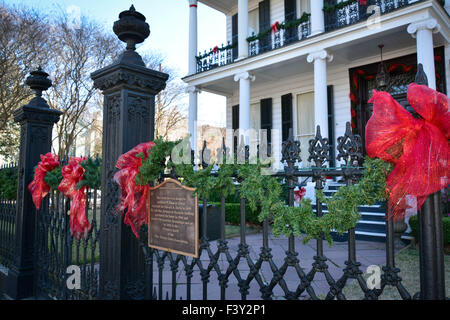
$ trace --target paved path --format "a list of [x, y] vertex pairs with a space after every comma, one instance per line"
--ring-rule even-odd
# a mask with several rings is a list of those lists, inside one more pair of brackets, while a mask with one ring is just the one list
[[[376, 242], [356, 241], [357, 259], [361, 264], [360, 268], [364, 273], [369, 265], [384, 265], [386, 260], [385, 244]], [[324, 253], [327, 258], [328, 269], [335, 282], [342, 276], [345, 262], [348, 258], [348, 249], [347, 242], [335, 242], [331, 248], [324, 240]], [[314, 240], [304, 245], [301, 238], [295, 238], [295, 247], [301, 267], [306, 274], [311, 270], [316, 252], [316, 241]], [[288, 239], [284, 237], [276, 238], [270, 234], [269, 239], [269, 247], [272, 248], [273, 261], [276, 267], [280, 268], [284, 262], [288, 248]], [[257, 262], [262, 244], [262, 234], [246, 235], [246, 242], [249, 246], [250, 256], [253, 262]], [[195, 267], [191, 286], [191, 300], [202, 300], [203, 285], [198, 267]], [[212, 270], [207, 289], [208, 300], [215, 300], [220, 299], [220, 288], [216, 271]], [[226, 300], [241, 300], [237, 278], [231, 273], [226, 291]], [[324, 297], [329, 290], [329, 286], [323, 273], [317, 273], [312, 286], [316, 294]], [[284, 278], [289, 289], [294, 292], [301, 281], [294, 267], [289, 267]], [[177, 280], [176, 295], [177, 299], [186, 299], [186, 278], [184, 270], [180, 270], [177, 274]], [[163, 294], [165, 298], [167, 292], [172, 298], [172, 271], [163, 271]], [[264, 284], [269, 283], [273, 277], [273, 273], [268, 262], [263, 262], [259, 275]], [[254, 278], [250, 284], [248, 300], [257, 300], [261, 299], [260, 287]], [[236, 257], [240, 241], [239, 237], [228, 239], [228, 244], [232, 258]], [[248, 275], [250, 269], [246, 260], [241, 258], [238, 268], [241, 277], [245, 279]], [[221, 254], [219, 261], [220, 270], [223, 273], [229, 265], [225, 255]], [[275, 299], [284, 299], [284, 292], [278, 284], [273, 291]], [[208, 267], [209, 261], [207, 253], [203, 252], [201, 258], [204, 268]], [[212, 252], [217, 253], [217, 245], [215, 241], [211, 243]], [[154, 272], [154, 281], [158, 283], [158, 272]], [[301, 297], [308, 299], [309, 295], [305, 292]], [[165, 270], [170, 270], [168, 262], [166, 262]], [[157, 292], [159, 291], [159, 286], [155, 285]]]

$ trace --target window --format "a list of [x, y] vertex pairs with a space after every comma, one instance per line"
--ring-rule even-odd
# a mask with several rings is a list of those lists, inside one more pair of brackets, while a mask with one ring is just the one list
[[259, 32], [259, 12], [258, 8], [255, 9], [249, 12], [248, 19], [248, 28], [249, 26], [248, 32], [248, 36], [250, 36], [253, 34], [257, 35]]

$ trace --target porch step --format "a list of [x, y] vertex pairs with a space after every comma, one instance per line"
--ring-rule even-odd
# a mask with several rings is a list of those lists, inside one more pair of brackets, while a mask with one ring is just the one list
[[[374, 205], [367, 205], [359, 206], [358, 208], [361, 218], [358, 222], [355, 228], [355, 236], [356, 240], [360, 240], [382, 242], [386, 242], [386, 233], [385, 210], [382, 203], [378, 203]], [[334, 182], [328, 183], [323, 191], [326, 197], [332, 197], [340, 188], [346, 184]], [[333, 239], [336, 241], [347, 241], [347, 233], [340, 235], [336, 232], [332, 232]], [[322, 205], [322, 212], [325, 214], [329, 213], [326, 205]], [[410, 235], [405, 233], [402, 237], [402, 239], [409, 240], [411, 239]], [[313, 209], [315, 212], [316, 206], [314, 203]]]

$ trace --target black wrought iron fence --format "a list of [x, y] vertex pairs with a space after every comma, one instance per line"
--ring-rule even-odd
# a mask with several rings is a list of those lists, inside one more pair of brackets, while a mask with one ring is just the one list
[[[37, 212], [36, 267], [36, 297], [40, 298], [74, 300], [91, 300], [97, 298], [99, 273], [99, 243], [100, 219], [101, 191], [96, 189], [87, 189], [86, 206], [86, 214], [91, 226], [90, 230], [80, 239], [75, 239], [70, 230], [70, 214], [71, 200], [66, 197], [58, 190], [52, 190], [48, 196], [43, 200], [42, 208]], [[69, 279], [70, 275], [75, 275], [79, 272], [79, 279], [75, 278]], [[67, 160], [60, 163], [67, 164]]]
[[14, 177], [16, 174], [17, 168], [17, 164], [9, 164], [1, 167], [0, 170], [2, 177], [8, 177], [1, 181], [4, 186], [2, 186], [2, 192], [0, 192], [0, 264], [8, 268], [11, 266], [14, 257], [15, 237], [16, 213], [16, 200], [14, 194], [14, 188], [17, 192], [17, 187], [14, 183]]
[[[387, 221], [386, 264], [382, 270], [380, 289], [369, 289], [364, 279], [361, 264], [357, 259], [357, 249], [354, 229], [348, 230], [348, 258], [340, 276], [334, 278], [329, 270], [330, 263], [324, 252], [324, 238], [316, 239], [314, 260], [310, 266], [301, 265], [302, 253], [296, 250], [296, 238], [292, 235], [283, 240], [287, 249], [282, 263], [274, 259], [269, 242], [272, 221], [268, 219], [264, 220], [259, 254], [254, 252], [246, 239], [246, 199], [241, 198], [240, 240], [238, 244], [230, 245], [225, 236], [225, 197], [222, 196], [220, 210], [220, 238], [216, 241], [210, 241], [207, 236], [208, 215], [205, 211], [202, 216], [203, 229], [198, 259], [154, 249], [147, 246], [147, 231], [145, 227], [140, 241], [145, 257], [145, 273], [142, 277], [140, 288], [133, 296], [138, 299], [224, 299], [235, 298], [238, 291], [241, 299], [255, 299], [254, 293], [258, 290], [260, 299], [273, 299], [276, 291], [281, 291], [284, 299], [319, 299], [323, 294], [318, 294], [313, 283], [320, 277], [325, 279], [328, 288], [324, 296], [327, 299], [347, 299], [343, 291], [350, 279], [355, 279], [366, 299], [378, 299], [388, 286], [396, 287], [402, 299], [411, 299], [412, 295], [403, 287], [400, 276], [401, 272], [395, 265], [393, 225], [392, 221]], [[319, 129], [309, 146], [310, 159], [315, 165], [310, 169], [299, 169], [295, 164], [300, 161], [300, 143], [291, 137], [283, 143], [282, 153], [286, 166], [277, 176], [283, 178], [288, 185], [289, 191], [289, 207], [294, 205], [294, 188], [300, 178], [312, 177], [317, 190], [323, 189], [326, 175], [341, 179], [348, 185], [355, 183], [362, 174], [361, 138], [353, 134], [348, 123], [345, 135], [339, 138], [338, 154], [337, 159], [342, 161], [342, 167], [327, 168], [326, 164], [329, 160], [329, 147], [328, 140], [321, 137]], [[322, 202], [316, 199], [316, 216], [325, 214]], [[207, 210], [208, 199], [203, 199], [203, 211]], [[166, 177], [175, 177], [172, 173]]]

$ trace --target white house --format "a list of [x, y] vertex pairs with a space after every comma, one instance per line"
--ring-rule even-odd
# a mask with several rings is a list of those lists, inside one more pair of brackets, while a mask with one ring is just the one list
[[[228, 45], [217, 47], [207, 51], [197, 47], [197, 0], [188, 0], [189, 12], [189, 73], [183, 80], [188, 84], [189, 100], [189, 131], [194, 134], [197, 115], [197, 95], [202, 91], [223, 95], [227, 98], [227, 129], [278, 129], [280, 133], [270, 137], [274, 152], [279, 152], [282, 140], [286, 139], [290, 127], [303, 146], [302, 151], [303, 166], [306, 166], [308, 140], [314, 135], [316, 126], [320, 124], [322, 136], [328, 137], [335, 148], [337, 137], [344, 134], [346, 122], [351, 122], [354, 131], [364, 137], [364, 127], [371, 113], [371, 106], [367, 103], [373, 89], [383, 87], [406, 107], [406, 87], [413, 81], [418, 63], [422, 63], [429, 80], [429, 86], [449, 93], [450, 81], [449, 61], [450, 57], [450, 1], [424, 0], [254, 0], [198, 0], [226, 15]], [[382, 56], [379, 45], [383, 45]], [[387, 80], [387, 87], [382, 86]]]

